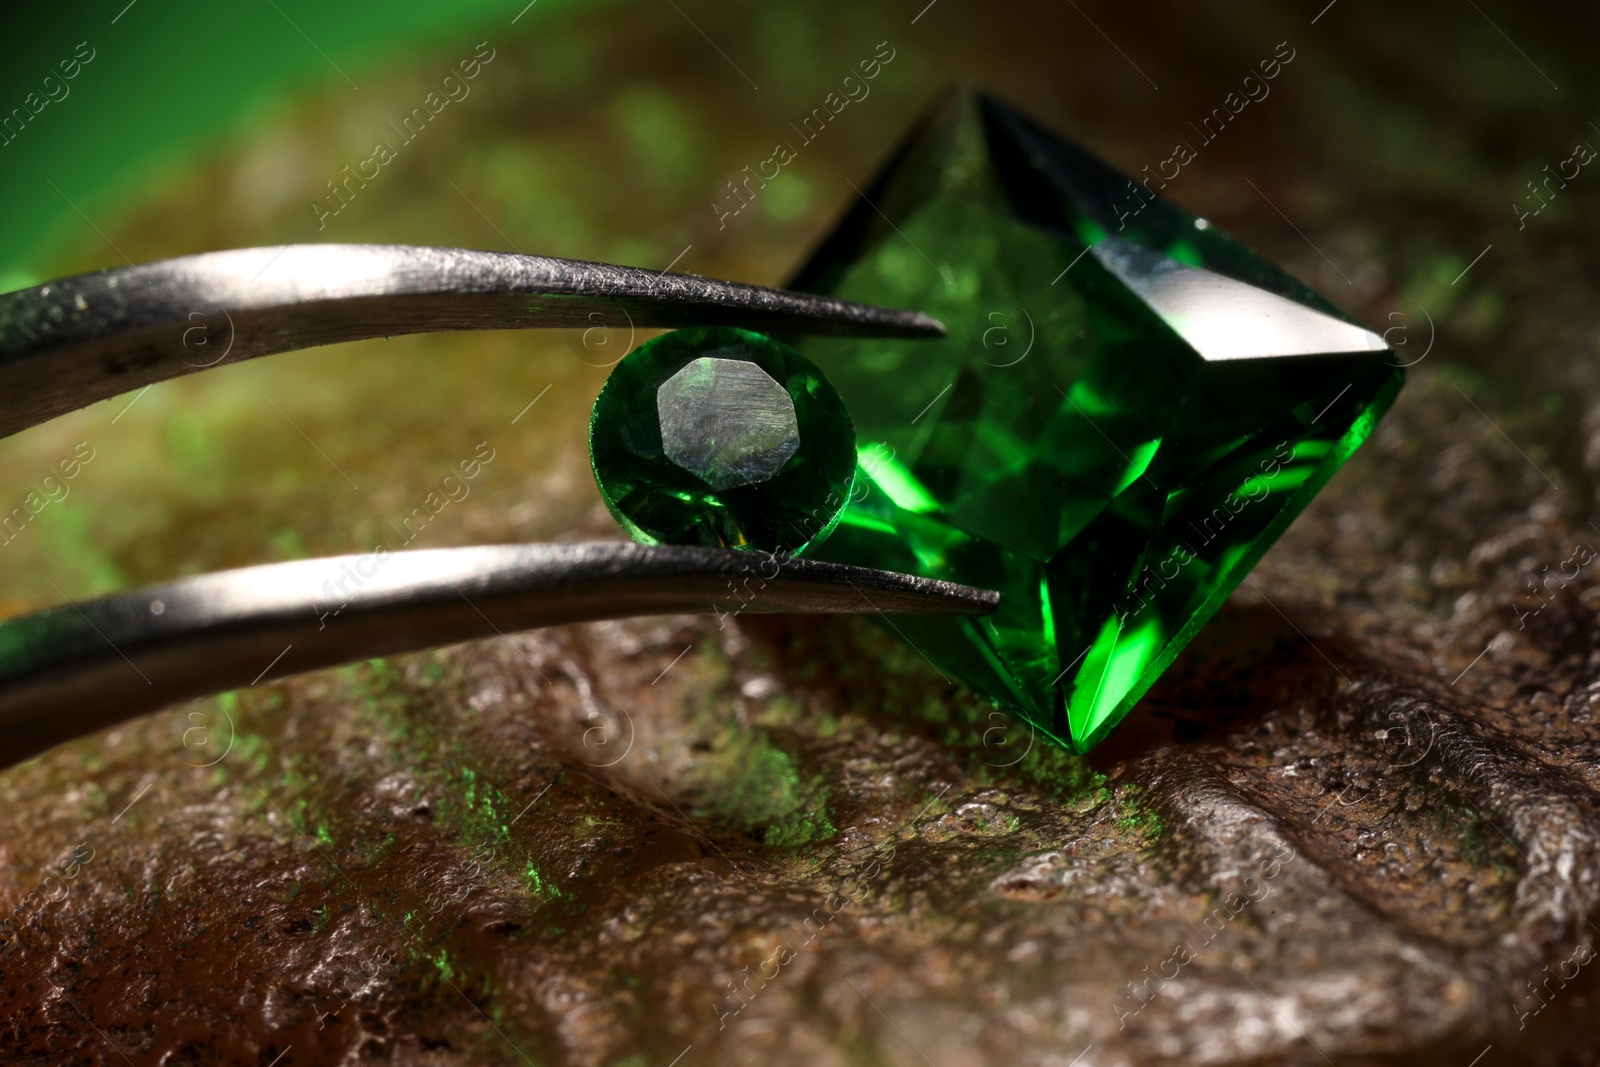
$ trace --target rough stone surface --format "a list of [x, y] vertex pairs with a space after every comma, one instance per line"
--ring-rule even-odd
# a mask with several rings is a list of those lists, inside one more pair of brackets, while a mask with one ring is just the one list
[[[1285, 39], [1296, 58], [1185, 167], [1171, 192], [1334, 296], [1420, 359], [1388, 420], [1110, 741], [1081, 761], [1042, 747], [945, 681], [888, 631], [865, 621], [674, 618], [563, 628], [335, 670], [185, 706], [72, 745], [0, 776], [0, 902], [15, 930], [0, 949], [0, 1061], [22, 1064], [407, 1063], [1055, 1065], [1595, 1063], [1600, 887], [1600, 639], [1595, 492], [1600, 480], [1600, 316], [1594, 301], [1600, 176], [1586, 168], [1519, 229], [1528, 183], [1588, 139], [1597, 13], [1484, 6], [1515, 47], [1468, 4], [1364, 5], [1205, 8], [1159, 17], [1139, 8], [946, 3], [907, 26], [912, 8], [694, 8], [695, 22], [762, 85], [755, 93], [665, 4], [597, 13], [562, 30], [589, 50], [507, 42], [467, 104], [340, 218], [338, 239], [494, 244], [494, 231], [441, 180], [447, 175], [527, 250], [662, 264], [693, 242], [682, 268], [765, 282], [782, 277], [941, 79], [956, 71], [991, 85], [1135, 171], [1158, 161]], [[433, 337], [297, 354], [158, 387], [113, 426], [118, 401], [0, 445], [6, 506], [80, 439], [98, 448], [71, 491], [2, 551], [8, 609], [250, 560], [369, 549], [386, 525], [425, 508], [419, 545], [604, 536], [611, 527], [585, 470], [582, 420], [624, 336]], [[357, 104], [420, 99], [433, 73], [314, 96], [100, 226], [132, 258], [312, 237], [302, 196], [349, 159]], [[704, 202], [886, 39], [897, 56], [791, 166], [722, 230]], [[495, 453], [464, 499], [424, 503], [483, 439]], [[119, 261], [86, 226], [48, 270], [86, 269]]]

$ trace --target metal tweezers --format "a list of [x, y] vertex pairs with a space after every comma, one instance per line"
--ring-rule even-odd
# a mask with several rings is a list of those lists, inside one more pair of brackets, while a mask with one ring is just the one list
[[[215, 572], [0, 621], [0, 769], [68, 740], [177, 702], [343, 663], [557, 624], [653, 614], [783, 612], [979, 615], [995, 610], [998, 593], [899, 573], [723, 549], [607, 542], [585, 544], [480, 546], [313, 559]], [[101, 271], [0, 295], [0, 437], [151, 383], [258, 356], [344, 341], [445, 330], [729, 325], [767, 332], [902, 337], [940, 337], [943, 326], [925, 315], [738, 283], [599, 263], [444, 248], [348, 244], [283, 246], [214, 252]], [[328, 605], [323, 583], [359, 566], [363, 581], [336, 605]]]

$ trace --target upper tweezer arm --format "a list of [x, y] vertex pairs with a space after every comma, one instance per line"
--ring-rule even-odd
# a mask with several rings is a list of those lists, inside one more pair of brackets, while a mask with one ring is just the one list
[[0, 295], [0, 438], [99, 400], [216, 365], [294, 349], [376, 337], [446, 330], [588, 327], [669, 327], [716, 324], [763, 331], [871, 336], [939, 337], [944, 329], [926, 315], [726, 281], [607, 264], [495, 252], [399, 245], [310, 244], [219, 251], [105, 270]]

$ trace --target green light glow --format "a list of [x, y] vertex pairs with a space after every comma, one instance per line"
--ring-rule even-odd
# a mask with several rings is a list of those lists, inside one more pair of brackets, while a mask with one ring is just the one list
[[861, 448], [858, 452], [859, 470], [884, 492], [897, 507], [916, 513], [927, 513], [939, 510], [938, 502], [907, 468], [895, 458], [879, 455], [877, 451]]
[[[1123, 636], [1121, 617], [1113, 616], [1104, 625], [1085, 659], [1068, 709], [1070, 726], [1075, 736], [1087, 737], [1108, 718], [1161, 648], [1163, 640], [1162, 628], [1158, 618], [1149, 618]], [[1086, 684], [1092, 680], [1093, 689]]]
[[1280, 470], [1271, 474], [1253, 477], [1247, 484], [1254, 491], [1256, 487], [1264, 485], [1269, 493], [1280, 492], [1297, 488], [1307, 480], [1316, 469], [1315, 464], [1306, 464]]
[[1159, 449], [1162, 439], [1156, 438], [1133, 447], [1129, 454], [1127, 469], [1114, 490], [1113, 495], [1120, 495], [1138, 479], [1144, 476]]

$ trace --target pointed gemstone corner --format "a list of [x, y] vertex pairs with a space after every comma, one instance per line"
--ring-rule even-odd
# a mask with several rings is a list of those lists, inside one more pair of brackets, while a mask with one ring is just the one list
[[922, 574], [1002, 591], [1001, 608], [982, 619], [901, 619], [896, 626], [940, 667], [1081, 753], [1118, 723], [1376, 424], [1404, 382], [1387, 344], [1312, 290], [1206, 223], [991, 96], [957, 92], [922, 120], [793, 282], [795, 287], [870, 303], [916, 308], [944, 321], [949, 335], [938, 341], [802, 339], [795, 344], [828, 375], [847, 404], [858, 431], [858, 490], [820, 558]]

